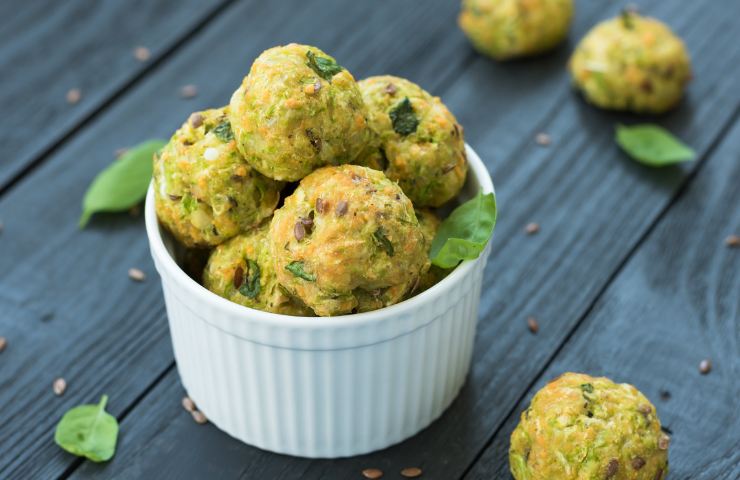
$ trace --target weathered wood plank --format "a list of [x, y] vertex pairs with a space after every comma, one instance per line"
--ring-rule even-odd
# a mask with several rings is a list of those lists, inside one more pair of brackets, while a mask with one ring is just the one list
[[[740, 338], [738, 333], [740, 313], [740, 250], [727, 248], [723, 241], [727, 235], [740, 231], [740, 210], [736, 207], [740, 174], [740, 122], [736, 122], [722, 144], [701, 169], [696, 179], [672, 207], [595, 306], [594, 310], [513, 412], [466, 479], [508, 478], [508, 452], [510, 435], [535, 391], [556, 375], [566, 371], [580, 371], [634, 384], [653, 401], [663, 424], [673, 432], [670, 453], [670, 479], [733, 480], [740, 477], [740, 423], [737, 404], [740, 392], [737, 379], [740, 375]], [[709, 375], [701, 375], [697, 366], [704, 357], [712, 360], [713, 368]]]
[[[690, 174], [692, 167], [654, 172], [633, 165], [617, 152], [611, 139], [612, 126], [619, 116], [598, 112], [571, 97], [562, 67], [568, 51], [563, 51], [551, 57], [503, 66], [479, 58], [443, 96], [466, 126], [467, 136], [492, 167], [503, 209], [496, 242], [497, 248], [486, 278], [496, 286], [483, 299], [483, 315], [475, 364], [470, 384], [449, 412], [429, 429], [406, 443], [380, 453], [355, 459], [311, 462], [272, 455], [239, 444], [223, 435], [217, 456], [223, 477], [260, 475], [266, 478], [350, 478], [367, 466], [377, 466], [391, 473], [410, 463], [424, 465], [430, 478], [457, 478], [505, 417], [509, 409], [596, 296], [617, 268]], [[700, 150], [706, 151], [728, 121], [738, 100], [720, 60], [704, 42], [701, 30], [722, 16], [719, 10], [698, 19], [699, 9], [678, 12], [673, 5], [656, 7], [655, 13], [672, 21], [695, 50], [697, 69], [714, 75], [697, 79], [687, 104], [663, 120]], [[122, 445], [120, 457], [128, 459], [102, 469], [87, 463], [78, 473], [106, 477], [134, 469], [157, 475], [181, 474], [206, 475], [203, 457], [189, 458], [176, 452], [190, 452], [213, 440], [213, 426], [199, 427], [186, 422], [153, 422], [157, 417], [172, 415], [164, 411], [183, 393], [172, 372], [168, 388], [156, 391], [160, 401], [147, 400], [133, 412], [139, 415], [131, 428], [140, 433], [155, 429], [166, 442], [177, 442], [178, 447], [166, 463], [154, 450], [135, 444]], [[542, 315], [543, 334], [559, 331], [545, 342], [527, 333], [525, 319], [528, 314]], [[554, 145], [546, 150], [533, 144], [533, 136], [542, 127], [553, 135]], [[529, 220], [539, 220], [544, 230], [536, 237], [526, 239], [520, 229]], [[591, 20], [581, 17], [576, 31], [582, 33]], [[729, 36], [718, 38], [717, 49], [730, 43]], [[715, 123], [711, 129], [700, 129], [702, 123]]]
[[[0, 103], [3, 111], [5, 127], [0, 131], [0, 150], [3, 159], [0, 171], [0, 190], [89, 117], [138, 78], [225, 4], [226, 0], [182, 1], [93, 2], [76, 0], [62, 2], [50, 1], [0, 2], [0, 72]], [[152, 57], [144, 63], [134, 58], [133, 51], [138, 46], [147, 46]], [[77, 104], [69, 104], [66, 100], [66, 92], [74, 88], [80, 89], [82, 96]]]
[[[86, 464], [77, 472], [82, 476], [109, 476], [133, 467], [151, 475], [205, 474], [217, 462], [223, 477], [310, 478], [353, 478], [363, 468], [373, 465], [392, 473], [409, 464], [424, 466], [427, 478], [456, 479], [474, 459], [534, 377], [560, 345], [675, 194], [687, 182], [694, 166], [653, 171], [634, 165], [618, 152], [611, 138], [614, 123], [626, 118], [592, 109], [570, 93], [562, 66], [568, 51], [560, 51], [553, 57], [500, 66], [478, 58], [443, 96], [465, 125], [467, 137], [492, 168], [502, 209], [495, 250], [486, 278], [492, 288], [484, 294], [475, 362], [468, 387], [442, 419], [415, 438], [383, 452], [353, 459], [313, 462], [273, 455], [252, 449], [222, 435], [217, 453], [194, 456], [188, 454], [211, 442], [214, 428], [155, 421], [182, 391], [177, 382], [168, 377], [169, 386], [156, 392], [160, 400], [147, 400], [140, 410], [142, 419], [135, 421], [136, 437], [157, 431], [163, 442], [177, 442], [165, 463], [155, 450], [134, 443], [124, 447], [109, 468]], [[687, 40], [695, 56], [697, 71], [706, 72], [696, 80], [684, 106], [660, 120], [704, 153], [718, 139], [740, 101], [729, 80], [738, 52], [729, 33], [715, 37], [713, 45], [705, 42], [705, 29], [723, 24], [724, 12], [697, 7], [681, 10], [673, 3], [661, 3], [648, 11], [668, 20]], [[596, 16], [608, 15], [601, 4], [592, 5], [591, 18], [580, 16], [575, 30], [581, 35]], [[554, 144], [547, 149], [534, 145], [534, 133], [544, 129], [553, 136]], [[539, 317], [543, 332], [537, 338], [527, 332], [525, 318], [531, 314]], [[526, 238], [521, 229], [528, 221], [538, 221], [544, 228], [536, 237]]]
[[[234, 5], [192, 40], [56, 151], [53, 156], [0, 199], [0, 215], [5, 227], [0, 239], [4, 253], [0, 258], [0, 330], [10, 343], [2, 355], [0, 402], [4, 409], [0, 422], [4, 434], [0, 440], [0, 477], [46, 478], [58, 475], [76, 461], [53, 444], [52, 429], [64, 411], [72, 405], [93, 401], [103, 393], [110, 394], [109, 409], [120, 417], [173, 363], [168, 336], [161, 293], [149, 256], [142, 220], [122, 215], [97, 216], [86, 230], [77, 229], [80, 201], [91, 178], [113, 158], [113, 150], [150, 137], [167, 137], [193, 110], [225, 104], [252, 61], [265, 48], [294, 40], [315, 44], [333, 53], [358, 76], [390, 71], [418, 80], [434, 92], [467, 61], [464, 39], [450, 20], [455, 7], [440, 1], [441, 8], [421, 11], [408, 1], [396, 4], [347, 3], [340, 0], [323, 1], [322, 8], [333, 15], [317, 15], [315, 3], [294, 1]], [[178, 87], [188, 82], [199, 86], [199, 97], [189, 101], [179, 98]], [[57, 375], [67, 378], [68, 390], [61, 399], [53, 396], [50, 385]], [[131, 282], [125, 274], [132, 265], [143, 269], [149, 277], [143, 285]], [[435, 45], [435, 56], [420, 57], [418, 52]]]

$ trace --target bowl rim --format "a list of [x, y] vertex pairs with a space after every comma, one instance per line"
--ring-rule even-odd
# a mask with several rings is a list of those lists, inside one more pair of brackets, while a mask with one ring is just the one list
[[[490, 249], [491, 238], [484, 251], [475, 259], [464, 261], [442, 280], [427, 290], [401, 302], [374, 311], [326, 317], [293, 316], [263, 311], [237, 304], [210, 291], [187, 275], [170, 254], [163, 241], [159, 224], [154, 208], [154, 194], [152, 181], [147, 192], [145, 207], [145, 224], [151, 252], [158, 269], [163, 268], [172, 279], [190, 295], [231, 316], [242, 318], [246, 321], [260, 323], [276, 327], [322, 329], [333, 329], [343, 327], [350, 327], [354, 328], [383, 321], [389, 318], [403, 316], [417, 309], [423, 304], [430, 302], [450, 292], [459, 281], [468, 275], [478, 262], [485, 261]], [[474, 150], [466, 142], [465, 146], [468, 164], [468, 177], [472, 173], [479, 190], [486, 194], [495, 192], [493, 182], [486, 166]]]

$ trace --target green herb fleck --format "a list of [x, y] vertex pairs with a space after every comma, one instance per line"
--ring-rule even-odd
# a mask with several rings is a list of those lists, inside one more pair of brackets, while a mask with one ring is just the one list
[[332, 77], [342, 71], [343, 67], [337, 64], [333, 59], [325, 57], [317, 56], [310, 50], [305, 54], [308, 60], [306, 64], [322, 78], [328, 81], [332, 80]]
[[618, 145], [633, 159], [647, 166], [660, 167], [692, 160], [695, 156], [695, 152], [662, 127], [652, 124], [640, 124], [631, 126], [617, 125], [615, 139]]
[[220, 123], [212, 130], [216, 137], [222, 141], [222, 142], [226, 143], [234, 139], [234, 137], [230, 122], [227, 120], [225, 120]]
[[623, 24], [624, 28], [631, 30], [634, 28], [634, 21], [633, 16], [635, 13], [633, 9], [629, 8], [624, 8], [621, 13], [621, 17]]
[[375, 242], [375, 244], [381, 248], [391, 257], [394, 255], [394, 249], [392, 244], [390, 240], [386, 236], [383, 227], [379, 227], [373, 234], [373, 238]]
[[181, 204], [186, 213], [189, 214], [197, 209], [197, 200], [187, 193], [181, 200]]
[[107, 461], [114, 456], [119, 427], [116, 418], [104, 411], [108, 399], [107, 395], [103, 395], [98, 405], [81, 405], [68, 410], [57, 425], [55, 433], [55, 442], [62, 448], [72, 454], [85, 457], [95, 462]]
[[408, 97], [406, 97], [390, 110], [389, 115], [393, 125], [394, 130], [400, 135], [405, 136], [415, 132], [418, 128], [419, 122], [414, 112], [413, 107]]
[[252, 299], [256, 298], [259, 293], [261, 288], [260, 283], [260, 277], [261, 273], [259, 265], [254, 261], [250, 259], [247, 259], [247, 272], [245, 273], [244, 280], [239, 289], [240, 294]]
[[452, 268], [462, 261], [477, 258], [484, 249], [493, 232], [496, 223], [497, 213], [496, 201], [493, 193], [485, 194], [479, 192], [477, 196], [457, 207], [441, 224], [432, 243], [430, 254], [430, 258], [433, 264], [442, 268]]
[[593, 385], [589, 383], [585, 383], [580, 385], [581, 390], [585, 393], [593, 393], [594, 389]]
[[145, 197], [152, 175], [154, 155], [167, 143], [162, 140], [149, 140], [130, 149], [98, 174], [89, 187], [83, 199], [82, 206], [82, 214], [78, 224], [81, 228], [85, 226], [94, 213], [126, 211], [138, 203]]
[[304, 263], [301, 261], [294, 261], [284, 267], [289, 271], [295, 276], [311, 282], [315, 281], [316, 279], [315, 275], [305, 272], [304, 267]]

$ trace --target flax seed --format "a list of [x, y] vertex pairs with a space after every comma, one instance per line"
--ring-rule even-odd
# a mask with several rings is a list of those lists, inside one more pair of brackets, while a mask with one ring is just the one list
[[188, 396], [184, 396], [182, 399], [181, 403], [184, 409], [190, 413], [192, 413], [191, 414], [197, 410], [196, 406], [192, 399]]
[[196, 423], [200, 424], [204, 424], [208, 421], [206, 416], [200, 411], [199, 410], [195, 410], [191, 412], [192, 417]]
[[146, 277], [145, 273], [141, 270], [137, 268], [130, 268], [128, 272], [129, 278], [130, 278], [135, 281], [139, 282], [143, 282], [146, 278]]
[[529, 329], [531, 333], [536, 334], [538, 333], [539, 329], [539, 325], [537, 321], [534, 317], [529, 317], [527, 320], [527, 324]]
[[66, 390], [67, 385], [65, 380], [62, 378], [57, 378], [53, 383], [53, 391], [55, 395], [59, 396], [63, 395]]
[[548, 146], [551, 142], [551, 138], [548, 134], [544, 133], [538, 133], [535, 138], [537, 144], [541, 145], [542, 146]]
[[704, 375], [708, 374], [711, 370], [712, 369], [712, 365], [711, 360], [707, 359], [705, 359], [700, 362], [699, 369], [700, 373]]
[[409, 467], [401, 470], [400, 474], [404, 477], [407, 478], [416, 478], [421, 476], [423, 472], [420, 468], [416, 467]]
[[139, 46], [134, 49], [134, 50], [133, 54], [136, 59], [141, 62], [145, 62], [149, 60], [151, 56], [151, 53], [149, 49], [143, 46]]
[[181, 87], [180, 92], [180, 96], [187, 99], [195, 97], [197, 94], [197, 88], [195, 85], [189, 84]]
[[69, 104], [73, 105], [78, 103], [81, 99], [81, 90], [77, 88], [71, 88], [66, 94], [66, 100]]
[[538, 224], [533, 222], [529, 223], [525, 226], [525, 233], [528, 235], [532, 235], [538, 233], [540, 228]]
[[372, 480], [380, 479], [383, 475], [383, 471], [378, 469], [373, 468], [369, 468], [362, 471], [362, 475], [366, 478]]
[[740, 247], [740, 235], [733, 234], [726, 237], [725, 242], [726, 246], [730, 247], [731, 248], [736, 248]]

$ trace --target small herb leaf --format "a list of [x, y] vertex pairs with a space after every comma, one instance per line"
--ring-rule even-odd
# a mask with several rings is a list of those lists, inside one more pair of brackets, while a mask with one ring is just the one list
[[652, 124], [640, 124], [631, 126], [617, 125], [615, 139], [619, 146], [633, 159], [645, 165], [659, 167], [692, 160], [695, 156], [695, 152], [662, 127]]
[[593, 385], [589, 383], [585, 383], [580, 385], [581, 390], [585, 393], [593, 393], [594, 389]]
[[119, 428], [116, 418], [106, 412], [105, 407], [109, 398], [104, 394], [99, 404], [95, 405], [81, 405], [68, 410], [57, 425], [55, 433], [55, 442], [63, 449], [75, 455], [85, 457], [95, 462], [107, 461], [114, 456]]
[[373, 238], [376, 245], [383, 249], [387, 254], [388, 256], [392, 257], [394, 254], [394, 249], [392, 244], [390, 240], [386, 236], [383, 228], [379, 227], [373, 234]]
[[432, 243], [430, 254], [431, 263], [442, 268], [451, 268], [456, 266], [460, 261], [477, 258], [484, 249], [493, 232], [497, 216], [497, 209], [494, 193], [484, 194], [480, 191], [477, 196], [459, 206], [442, 222]]
[[315, 55], [310, 49], [306, 54], [308, 60], [307, 65], [313, 70], [322, 78], [328, 81], [330, 81], [334, 75], [340, 73], [343, 69], [343, 67], [339, 65], [332, 59]]
[[261, 288], [260, 283], [260, 277], [261, 273], [259, 265], [254, 261], [250, 259], [247, 259], [247, 265], [248, 269], [243, 282], [239, 288], [240, 293], [245, 296], [252, 299], [256, 298], [259, 293]]
[[315, 275], [305, 272], [304, 267], [304, 263], [301, 261], [293, 261], [284, 267], [295, 276], [311, 282], [315, 281], [316, 279]]
[[235, 138], [234, 137], [230, 122], [227, 120], [225, 120], [220, 123], [212, 130], [218, 139], [225, 143], [227, 143]]
[[79, 222], [80, 227], [84, 227], [95, 212], [113, 212], [127, 210], [142, 200], [146, 193], [152, 174], [152, 157], [167, 143], [161, 140], [149, 140], [129, 150], [105, 169], [93, 180], [84, 197], [82, 204], [82, 215]]
[[419, 124], [419, 122], [414, 112], [413, 107], [408, 97], [406, 97], [390, 110], [389, 115], [393, 125], [394, 130], [400, 135], [405, 136], [415, 132]]

